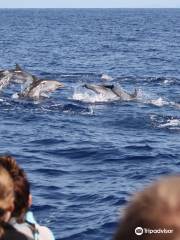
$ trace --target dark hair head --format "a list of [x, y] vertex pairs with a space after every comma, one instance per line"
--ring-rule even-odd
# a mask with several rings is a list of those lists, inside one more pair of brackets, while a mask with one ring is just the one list
[[15, 196], [14, 205], [14, 210], [11, 216], [16, 218], [18, 222], [22, 222], [24, 217], [24, 215], [28, 209], [29, 205], [30, 185], [27, 179], [25, 172], [20, 168], [15, 160], [15, 159], [10, 156], [4, 156], [0, 157], [0, 163], [9, 173], [14, 183], [14, 192]]

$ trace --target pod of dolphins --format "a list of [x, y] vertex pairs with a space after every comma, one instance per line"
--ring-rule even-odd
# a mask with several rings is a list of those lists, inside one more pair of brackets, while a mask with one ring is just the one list
[[55, 90], [63, 87], [64, 85], [58, 81], [54, 80], [39, 79], [35, 76], [25, 71], [17, 64], [16, 65], [15, 69], [7, 70], [1, 70], [0, 73], [0, 90], [4, 89], [5, 88], [12, 83], [20, 84], [21, 86], [21, 91], [22, 92], [18, 93], [18, 97], [23, 97], [27, 98], [38, 99], [41, 97], [46, 97], [48, 93], [55, 91]]
[[[39, 78], [22, 69], [17, 63], [15, 69], [5, 70], [1, 70], [0, 73], [0, 91], [7, 87], [11, 84], [20, 84], [21, 88], [21, 92], [17, 93], [18, 98], [22, 98], [39, 99], [43, 97], [48, 97], [48, 94], [64, 87], [64, 84], [56, 80], [39, 79]], [[122, 101], [126, 101], [133, 100], [137, 98], [137, 90], [135, 89], [134, 93], [129, 93], [124, 90], [120, 87], [112, 84], [111, 85], [105, 84], [86, 84], [81, 87], [83, 87], [92, 91], [98, 94], [102, 94], [105, 95], [110, 93], [112, 94], [117, 98]], [[104, 76], [104, 80], [109, 80], [105, 74]]]

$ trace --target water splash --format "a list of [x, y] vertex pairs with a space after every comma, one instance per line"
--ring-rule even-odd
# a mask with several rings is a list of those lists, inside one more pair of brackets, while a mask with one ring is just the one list
[[176, 116], [164, 116], [153, 114], [150, 117], [151, 121], [155, 128], [162, 128], [174, 130], [180, 130], [180, 119]]
[[102, 80], [108, 81], [112, 81], [113, 79], [114, 78], [107, 74], [102, 74], [101, 79]]
[[169, 105], [171, 103], [165, 100], [161, 97], [157, 98], [159, 99], [153, 99], [148, 101], [147, 103], [151, 104], [155, 106], [161, 107], [167, 105]]
[[167, 120], [167, 122], [159, 125], [159, 128], [166, 128], [175, 129], [179, 129], [180, 131], [180, 119], [171, 119]]
[[73, 94], [73, 100], [76, 100], [89, 103], [97, 103], [113, 101], [119, 100], [119, 98], [115, 96], [116, 95], [110, 93], [106, 94], [97, 94], [89, 92], [81, 92], [77, 90], [75, 90]]

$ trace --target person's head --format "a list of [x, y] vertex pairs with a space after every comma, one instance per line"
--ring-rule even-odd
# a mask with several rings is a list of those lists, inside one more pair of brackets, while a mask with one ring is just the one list
[[11, 177], [14, 183], [14, 193], [15, 197], [14, 204], [14, 210], [12, 213], [12, 217], [14, 217], [16, 218], [18, 222], [23, 222], [24, 218], [24, 216], [29, 207], [30, 191], [30, 185], [27, 179], [26, 175], [23, 170], [24, 169], [21, 169], [13, 158], [9, 156], [3, 156], [1, 157], [0, 158], [0, 165], [2, 166], [7, 170]]
[[[180, 176], [176, 176], [172, 177], [168, 177], [161, 180], [148, 187], [143, 191], [135, 195], [134, 197], [125, 210], [124, 216], [121, 221], [117, 232], [114, 238], [116, 240], [179, 240], [180, 238]], [[138, 231], [137, 227], [143, 228]], [[137, 235], [142, 233], [142, 235]]]
[[0, 168], [0, 237], [2, 236], [4, 232], [2, 223], [6, 222], [10, 219], [11, 215], [12, 210], [13, 212], [14, 206], [14, 185], [12, 179], [7, 171], [1, 165]]

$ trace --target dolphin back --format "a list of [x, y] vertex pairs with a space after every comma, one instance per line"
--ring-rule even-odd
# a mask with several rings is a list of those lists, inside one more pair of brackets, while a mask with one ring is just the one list
[[95, 92], [96, 93], [100, 94], [101, 93], [105, 90], [104, 86], [102, 86], [94, 84], [84, 84], [83, 87], [84, 87]]
[[134, 93], [131, 93], [133, 94], [127, 92], [120, 87], [113, 86], [113, 88], [111, 89], [113, 93], [119, 97], [121, 99], [119, 100], [127, 101], [132, 100], [136, 98], [137, 98], [137, 93], [138, 93], [136, 89], [135, 89]]

